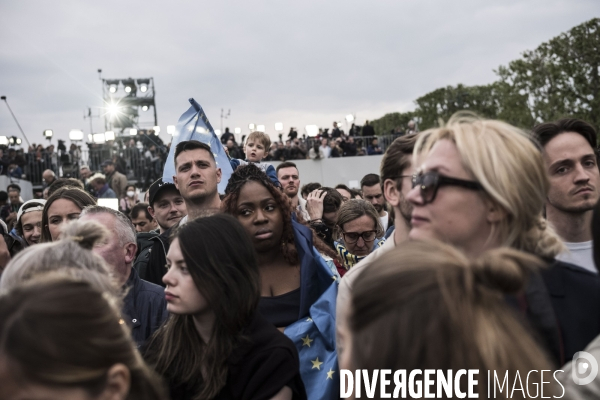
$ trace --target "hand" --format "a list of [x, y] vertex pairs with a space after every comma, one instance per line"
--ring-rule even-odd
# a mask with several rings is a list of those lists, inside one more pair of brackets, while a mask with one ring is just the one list
[[227, 156], [229, 157], [229, 152], [228, 148], [224, 145], [223, 144], [223, 148]]
[[323, 202], [326, 195], [325, 191], [317, 189], [307, 195], [307, 211], [309, 215], [311, 221], [317, 219], [321, 219], [323, 215]]

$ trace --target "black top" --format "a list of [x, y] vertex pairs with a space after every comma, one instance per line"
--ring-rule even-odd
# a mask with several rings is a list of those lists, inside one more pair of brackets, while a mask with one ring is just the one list
[[300, 288], [298, 288], [290, 292], [278, 296], [266, 297], [261, 297], [259, 303], [258, 310], [262, 316], [276, 327], [286, 327], [297, 321], [299, 317], [301, 293]]
[[[288, 386], [292, 391], [294, 400], [301, 400], [306, 399], [305, 388], [300, 376], [298, 352], [290, 339], [280, 332], [257, 312], [244, 336], [249, 339], [236, 348], [228, 358], [228, 372], [226, 384], [214, 399], [219, 400], [255, 400], [270, 399], [280, 391], [284, 386]], [[169, 386], [171, 400], [191, 400], [202, 385], [201, 378], [196, 382], [182, 385], [174, 384], [172, 377], [164, 376]]]

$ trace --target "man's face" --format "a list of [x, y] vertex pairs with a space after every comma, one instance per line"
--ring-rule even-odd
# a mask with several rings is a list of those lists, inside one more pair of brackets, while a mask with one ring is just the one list
[[[104, 259], [118, 279], [124, 282], [128, 277], [128, 269], [127, 264], [132, 262], [127, 253], [126, 244], [121, 245], [118, 235], [112, 234], [102, 242], [94, 246], [92, 251]], [[106, 213], [98, 213], [96, 214], [87, 214], [80, 217], [80, 221], [95, 221], [101, 224], [111, 232], [115, 232], [115, 218], [112, 214]]]
[[104, 166], [103, 167], [103, 171], [105, 174], [109, 174], [113, 172], [114, 170], [114, 166], [113, 164], [109, 164]]
[[294, 167], [288, 167], [286, 168], [282, 168], [277, 172], [279, 182], [281, 183], [284, 192], [289, 198], [293, 198], [297, 196], [300, 185], [299, 175], [298, 170]]
[[600, 178], [597, 162], [593, 149], [583, 136], [574, 132], [560, 133], [548, 142], [544, 148], [543, 155], [551, 185], [547, 198], [547, 207], [551, 207], [566, 213], [579, 213], [591, 210], [598, 201], [599, 196]]
[[226, 145], [228, 149], [232, 149], [234, 146], [234, 144], [232, 140], [227, 140]]
[[215, 161], [207, 151], [203, 149], [194, 149], [181, 152], [176, 159], [176, 174], [174, 177], [174, 182], [182, 197], [187, 201], [201, 201], [217, 194], [217, 186], [221, 179], [221, 169], [216, 167]]
[[13, 205], [18, 205], [20, 202], [20, 194], [18, 191], [14, 190], [10, 190], [8, 193], [10, 203]]
[[90, 175], [90, 170], [86, 168], [82, 168], [80, 171], [80, 175], [83, 179], [87, 179]]
[[381, 214], [383, 210], [385, 202], [382, 192], [381, 186], [378, 184], [371, 186], [362, 186], [363, 195], [364, 199], [370, 202], [374, 207], [379, 214]]
[[326, 147], [328, 144], [328, 140], [326, 139], [322, 139], [322, 141], [321, 142], [323, 147]]
[[183, 198], [179, 192], [173, 188], [171, 189], [165, 189], [159, 193], [154, 201], [153, 206], [149, 207], [149, 211], [163, 231], [165, 231], [179, 222], [181, 218], [187, 214], [186, 206]]
[[144, 232], [149, 232], [156, 229], [157, 225], [155, 220], [151, 217], [152, 218], [148, 220], [146, 212], [140, 211], [137, 215], [132, 217], [132, 222], [135, 228], [137, 233]]

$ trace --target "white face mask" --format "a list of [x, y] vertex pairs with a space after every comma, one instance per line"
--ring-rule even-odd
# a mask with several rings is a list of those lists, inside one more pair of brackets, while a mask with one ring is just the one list
[[126, 193], [128, 197], [132, 198], [133, 196], [134, 198], [135, 192], [133, 191], [127, 191]]

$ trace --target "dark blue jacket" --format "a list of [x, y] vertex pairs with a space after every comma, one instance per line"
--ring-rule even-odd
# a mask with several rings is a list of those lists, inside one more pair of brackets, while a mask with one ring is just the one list
[[124, 300], [123, 310], [123, 315], [132, 330], [132, 337], [139, 347], [162, 325], [168, 315], [166, 308], [166, 302], [164, 294], [164, 289], [162, 287], [140, 279], [136, 270], [132, 268], [131, 273], [124, 287], [129, 289]]

